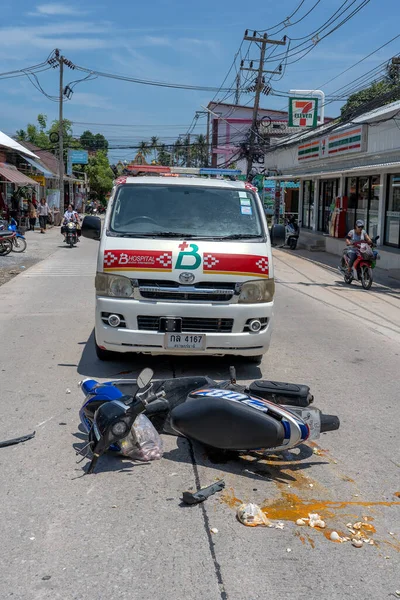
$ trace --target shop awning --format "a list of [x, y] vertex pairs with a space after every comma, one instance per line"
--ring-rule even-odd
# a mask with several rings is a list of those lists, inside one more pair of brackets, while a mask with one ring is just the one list
[[4, 163], [0, 163], [0, 174], [9, 182], [24, 186], [29, 185], [37, 186], [38, 183], [24, 174], [17, 170], [14, 166], [10, 165], [5, 165]]
[[311, 178], [320, 178], [339, 177], [342, 175], [356, 175], [360, 173], [373, 174], [370, 172], [382, 171], [386, 170], [391, 171], [400, 171], [400, 161], [392, 161], [394, 162], [379, 163], [354, 166], [341, 169], [323, 170], [310, 170], [299, 173], [285, 174], [285, 175], [265, 177], [268, 179], [275, 180], [295, 180]]
[[49, 178], [56, 179], [59, 177], [58, 176], [50, 171], [40, 164], [34, 160], [30, 158], [26, 157], [23, 157], [26, 162], [27, 162], [36, 169], [42, 173], [43, 173], [44, 177]]

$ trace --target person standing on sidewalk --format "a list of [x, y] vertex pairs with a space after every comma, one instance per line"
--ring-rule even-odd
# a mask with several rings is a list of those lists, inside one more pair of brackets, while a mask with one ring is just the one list
[[30, 201], [29, 204], [28, 208], [29, 216], [29, 226], [30, 224], [29, 230], [30, 230], [34, 231], [37, 217], [37, 211], [33, 201]]
[[38, 212], [40, 227], [40, 233], [46, 233], [46, 228], [49, 211], [49, 207], [44, 197], [40, 201], [37, 212]]

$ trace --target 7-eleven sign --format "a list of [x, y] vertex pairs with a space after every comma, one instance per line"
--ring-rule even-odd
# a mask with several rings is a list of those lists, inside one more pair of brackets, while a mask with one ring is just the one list
[[288, 127], [316, 127], [318, 116], [318, 98], [305, 98], [293, 97], [289, 99], [289, 114]]

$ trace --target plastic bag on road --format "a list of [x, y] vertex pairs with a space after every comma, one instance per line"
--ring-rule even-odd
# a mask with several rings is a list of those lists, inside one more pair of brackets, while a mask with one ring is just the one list
[[163, 452], [163, 444], [160, 436], [150, 421], [145, 415], [141, 414], [135, 420], [128, 436], [119, 442], [121, 449], [121, 454], [135, 460], [146, 462], [161, 459]]
[[241, 504], [237, 511], [237, 516], [238, 520], [246, 526], [253, 527], [260, 526], [269, 527], [273, 527], [272, 523], [261, 510], [259, 506], [253, 503], [246, 504]]

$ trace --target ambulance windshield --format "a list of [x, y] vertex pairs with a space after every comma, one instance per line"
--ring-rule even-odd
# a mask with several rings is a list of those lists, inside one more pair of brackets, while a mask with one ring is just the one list
[[254, 193], [248, 190], [206, 186], [155, 184], [127, 184], [119, 186], [114, 200], [108, 235], [145, 237], [151, 235], [161, 237], [182, 237], [223, 239], [229, 238], [234, 239], [259, 238], [265, 235]]

